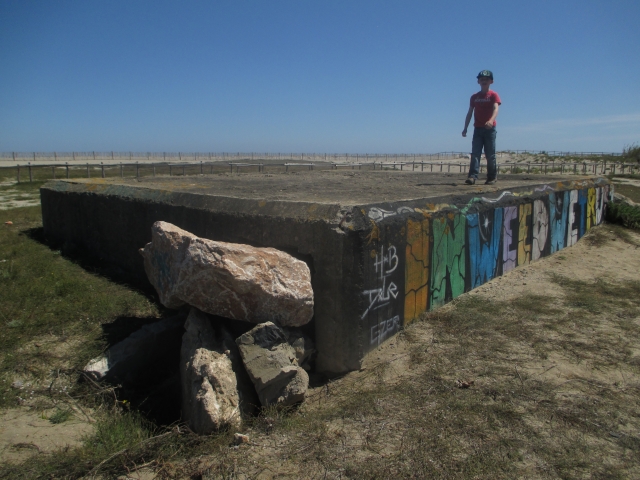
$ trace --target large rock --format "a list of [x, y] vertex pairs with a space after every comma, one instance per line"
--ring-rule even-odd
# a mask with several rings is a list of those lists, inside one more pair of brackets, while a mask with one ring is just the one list
[[309, 377], [305, 370], [297, 365], [296, 350], [288, 343], [284, 331], [270, 321], [255, 327], [248, 332], [240, 336], [236, 341], [246, 369], [254, 385], [262, 406], [276, 405], [287, 406], [303, 401], [309, 382]]
[[201, 434], [208, 434], [222, 428], [240, 428], [242, 421], [242, 413], [251, 407], [250, 403], [256, 395], [250, 382], [243, 383], [243, 378], [246, 374], [240, 361], [237, 348], [230, 334], [222, 327], [215, 328], [207, 315], [192, 307], [186, 322], [181, 352], [182, 416], [192, 430]]
[[246, 245], [221, 242], [203, 239], [166, 222], [156, 222], [152, 227], [152, 241], [141, 250], [147, 275], [159, 294], [161, 303], [170, 308], [178, 308], [186, 303], [206, 312], [224, 317], [256, 323], [271, 321], [282, 326], [300, 326], [310, 321], [313, 315], [313, 296], [308, 265], [281, 251], [271, 248], [257, 248]]

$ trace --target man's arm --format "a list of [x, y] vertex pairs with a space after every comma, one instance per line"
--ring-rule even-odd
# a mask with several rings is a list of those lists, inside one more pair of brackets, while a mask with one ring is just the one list
[[471, 120], [474, 108], [473, 106], [470, 106], [467, 114], [465, 120], [465, 125], [461, 135], [466, 138], [468, 126]]
[[493, 112], [491, 118], [486, 122], [485, 127], [489, 129], [494, 127], [494, 122], [497, 117], [499, 109], [499, 105], [498, 103], [494, 103], [493, 108]]

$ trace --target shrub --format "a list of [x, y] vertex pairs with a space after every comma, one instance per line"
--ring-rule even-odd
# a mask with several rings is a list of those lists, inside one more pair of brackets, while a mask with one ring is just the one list
[[627, 228], [640, 229], [640, 207], [621, 202], [610, 202], [607, 206], [607, 221], [614, 223], [621, 224]]
[[632, 161], [640, 163], [640, 145], [633, 143], [635, 144], [628, 145], [623, 148], [623, 156], [626, 161]]

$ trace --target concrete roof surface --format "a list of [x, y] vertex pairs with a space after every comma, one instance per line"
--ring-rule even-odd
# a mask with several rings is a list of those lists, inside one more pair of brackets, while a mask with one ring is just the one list
[[199, 194], [203, 195], [257, 200], [325, 203], [347, 205], [392, 202], [440, 197], [451, 195], [476, 195], [536, 185], [575, 181], [594, 180], [596, 176], [512, 174], [500, 176], [496, 185], [484, 186], [484, 176], [473, 186], [464, 184], [467, 174], [384, 171], [363, 171], [335, 170], [331, 171], [311, 171], [280, 173], [261, 173], [219, 174], [199, 176], [188, 176], [92, 179], [66, 180], [71, 183], [136, 186], [149, 189]]

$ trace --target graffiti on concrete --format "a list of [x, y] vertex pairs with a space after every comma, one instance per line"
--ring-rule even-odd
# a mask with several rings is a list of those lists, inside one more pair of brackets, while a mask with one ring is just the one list
[[433, 240], [434, 245], [432, 257], [431, 305], [436, 306], [441, 305], [465, 292], [466, 262], [466, 244], [465, 240], [466, 228], [466, 216], [456, 213], [450, 213], [433, 220], [432, 224]]
[[517, 257], [518, 265], [524, 265], [530, 263], [531, 259], [531, 242], [530, 227], [531, 223], [529, 219], [532, 214], [532, 204], [527, 203], [519, 205], [518, 210], [519, 211], [518, 218], [519, 227], [518, 234], [518, 246]]
[[519, 226], [518, 217], [518, 207], [516, 206], [504, 207], [503, 240], [503, 254], [502, 259], [503, 263], [502, 268], [503, 274], [515, 268], [517, 259], [517, 253]]
[[569, 203], [568, 201], [569, 191], [553, 193], [549, 194], [549, 202], [551, 233], [551, 248], [550, 253], [554, 253], [559, 250], [565, 247], [565, 242], [567, 227], [568, 209]]
[[375, 271], [382, 283], [380, 287], [373, 289], [365, 290], [362, 294], [368, 297], [368, 306], [361, 318], [365, 318], [370, 311], [383, 307], [389, 304], [390, 300], [398, 297], [399, 291], [395, 283], [389, 280], [389, 276], [395, 271], [399, 263], [395, 245], [387, 248], [386, 255], [384, 246], [380, 246], [380, 254], [376, 253], [374, 265]]
[[[401, 235], [386, 243], [381, 239], [383, 228], [371, 220], [377, 235], [368, 235], [365, 240], [378, 245], [371, 253], [371, 288], [365, 289], [362, 318], [368, 317], [368, 341], [372, 346], [378, 344], [428, 310], [435, 308], [519, 266], [528, 264], [574, 244], [592, 228], [603, 221], [610, 186], [605, 186], [561, 191], [545, 186], [536, 188], [537, 196], [528, 200], [503, 191], [497, 199], [475, 198], [464, 207], [442, 211], [442, 205], [432, 206], [425, 210], [402, 207], [394, 210], [375, 212], [369, 211], [369, 219], [374, 217], [403, 226], [399, 228], [384, 227], [385, 231], [400, 231]], [[498, 198], [508, 202], [511, 196], [513, 203], [502, 206], [495, 205]], [[394, 246], [405, 240], [404, 248]], [[404, 290], [404, 299], [400, 294]]]
[[395, 211], [384, 210], [380, 208], [376, 207], [370, 208], [367, 215], [371, 219], [375, 221], [379, 221], [383, 219], [388, 217], [393, 216], [400, 214], [413, 212], [414, 209], [406, 206], [402, 206]]
[[427, 310], [429, 290], [430, 254], [429, 219], [415, 220], [408, 218], [406, 228], [405, 277], [405, 291], [404, 322], [405, 326], [423, 312]]
[[544, 254], [546, 248], [549, 230], [549, 220], [548, 211], [544, 201], [539, 199], [533, 202], [533, 208], [532, 247], [531, 260], [535, 261], [541, 258]]
[[[519, 266], [527, 264], [574, 244], [592, 228], [603, 221], [610, 190], [609, 186], [594, 187], [582, 184], [586, 188], [558, 191], [548, 186], [538, 187], [536, 197], [513, 199], [510, 205], [498, 206], [484, 198], [475, 199], [461, 209], [452, 207], [448, 212], [439, 210], [436, 214], [418, 208], [405, 210], [406, 216], [400, 217], [400, 209], [387, 212], [395, 218], [384, 221], [401, 222], [400, 237], [385, 243], [378, 234], [373, 241], [381, 246], [372, 252], [371, 284], [376, 287], [364, 290], [363, 320], [369, 314], [368, 340], [372, 346], [378, 344], [428, 310], [435, 308], [480, 285]], [[510, 192], [502, 192], [498, 199], [514, 197]], [[404, 241], [404, 248], [394, 246]], [[384, 230], [376, 226], [376, 232]], [[404, 290], [404, 299], [400, 294]]]
[[497, 260], [499, 252], [499, 245], [501, 237], [502, 217], [503, 209], [499, 208], [479, 213], [467, 215], [467, 222], [469, 249], [471, 283], [470, 287], [474, 288], [490, 280], [496, 276], [496, 272]]
[[400, 327], [400, 317], [397, 315], [392, 318], [382, 321], [374, 325], [370, 329], [370, 345], [378, 345], [384, 341], [385, 339], [398, 331]]

